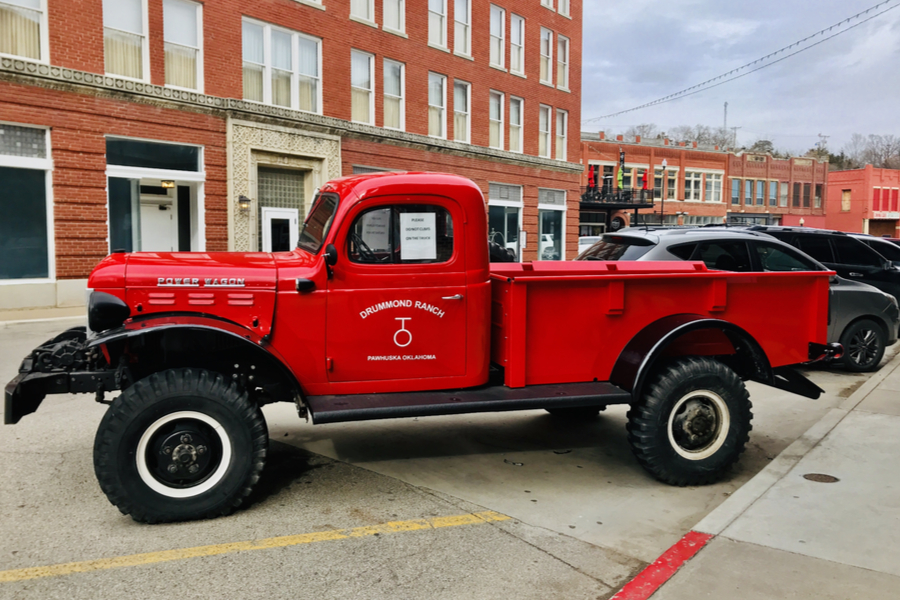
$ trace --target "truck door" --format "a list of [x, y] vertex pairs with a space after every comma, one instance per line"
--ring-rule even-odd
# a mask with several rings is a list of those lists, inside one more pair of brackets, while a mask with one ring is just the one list
[[328, 290], [326, 336], [326, 361], [330, 382], [344, 382], [434, 378], [465, 375], [467, 323], [467, 305], [463, 214], [459, 205], [449, 199], [433, 196], [388, 197], [359, 206], [344, 219], [335, 239], [339, 257]]

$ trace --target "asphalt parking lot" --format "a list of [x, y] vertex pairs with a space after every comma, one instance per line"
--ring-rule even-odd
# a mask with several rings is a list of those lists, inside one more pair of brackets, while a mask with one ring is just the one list
[[[828, 392], [816, 402], [751, 384], [755, 420], [748, 450], [727, 481], [711, 486], [675, 489], [650, 479], [633, 459], [625, 435], [625, 408], [613, 407], [591, 422], [562, 421], [540, 411], [312, 426], [299, 419], [291, 405], [265, 407], [272, 445], [266, 471], [248, 506], [231, 517], [202, 522], [147, 526], [122, 515], [106, 500], [95, 480], [91, 459], [94, 431], [105, 408], [86, 396], [52, 397], [17, 425], [0, 427], [0, 512], [0, 598], [463, 598], [606, 598], [674, 542], [864, 381], [867, 376], [816, 368], [807, 374]], [[30, 349], [76, 321], [0, 325], [0, 380], [7, 382]]]

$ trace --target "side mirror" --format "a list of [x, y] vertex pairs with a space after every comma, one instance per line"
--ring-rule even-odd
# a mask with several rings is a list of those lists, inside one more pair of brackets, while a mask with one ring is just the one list
[[333, 267], [337, 263], [338, 259], [338, 255], [336, 247], [332, 244], [328, 244], [325, 250], [324, 256], [326, 265]]

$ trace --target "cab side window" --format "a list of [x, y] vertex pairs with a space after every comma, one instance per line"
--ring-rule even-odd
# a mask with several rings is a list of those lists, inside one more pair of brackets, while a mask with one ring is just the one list
[[820, 267], [798, 253], [786, 248], [767, 243], [761, 242], [754, 245], [763, 271], [773, 271], [777, 272], [794, 271], [819, 271]]
[[742, 242], [706, 242], [700, 243], [692, 259], [703, 261], [709, 269], [740, 272], [747, 272], [751, 270], [751, 263], [746, 243]]
[[448, 262], [453, 255], [454, 241], [452, 217], [445, 208], [434, 205], [421, 205], [399, 204], [370, 209], [360, 214], [353, 222], [347, 240], [347, 254], [351, 262], [369, 264], [419, 264]]
[[834, 263], [835, 261], [831, 247], [828, 239], [823, 236], [817, 235], [811, 235], [807, 236], [799, 236], [795, 244], [804, 252], [820, 262], [827, 263]]

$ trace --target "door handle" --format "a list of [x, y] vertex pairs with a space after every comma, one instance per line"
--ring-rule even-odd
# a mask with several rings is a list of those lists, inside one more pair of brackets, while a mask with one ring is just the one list
[[443, 300], [459, 300], [463, 299], [463, 295], [461, 294], [457, 294], [452, 296], [442, 297]]
[[851, 277], [863, 277], [863, 274], [856, 272], [850, 272], [849, 275]]

